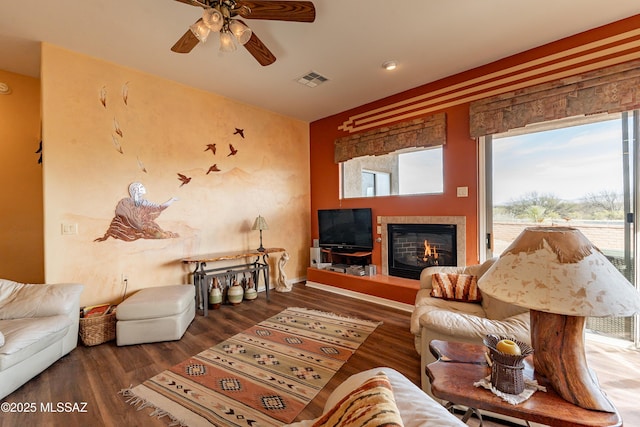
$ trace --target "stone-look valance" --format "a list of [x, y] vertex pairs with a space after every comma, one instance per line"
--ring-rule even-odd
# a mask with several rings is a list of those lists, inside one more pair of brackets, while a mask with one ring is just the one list
[[446, 144], [446, 117], [445, 112], [433, 115], [426, 116], [397, 124], [339, 138], [335, 140], [335, 150], [334, 157], [336, 164], [353, 158], [371, 155], [384, 155], [404, 148], [421, 147], [434, 147]]
[[504, 132], [530, 124], [575, 116], [602, 113], [616, 113], [640, 108], [640, 59], [574, 76], [556, 80], [542, 84], [476, 101], [470, 104], [470, 134], [472, 138]]

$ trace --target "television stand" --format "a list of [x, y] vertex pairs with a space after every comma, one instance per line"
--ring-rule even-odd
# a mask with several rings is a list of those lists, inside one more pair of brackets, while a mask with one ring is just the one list
[[357, 265], [362, 265], [362, 266], [371, 264], [371, 259], [372, 251], [358, 251], [322, 249], [322, 254], [323, 262], [328, 262], [334, 264]]

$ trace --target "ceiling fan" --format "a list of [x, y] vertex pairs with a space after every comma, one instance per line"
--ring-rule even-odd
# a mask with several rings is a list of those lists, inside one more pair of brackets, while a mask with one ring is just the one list
[[266, 66], [275, 62], [276, 58], [273, 54], [247, 25], [239, 19], [233, 19], [239, 16], [246, 19], [255, 19], [306, 22], [313, 22], [315, 18], [315, 7], [311, 1], [274, 1], [212, 0], [175, 0], [179, 2], [203, 8], [203, 16], [196, 21], [174, 45], [171, 50], [178, 53], [188, 53], [200, 42], [205, 42], [211, 31], [220, 32], [220, 50], [229, 52], [236, 49], [234, 39], [241, 43], [261, 65]]

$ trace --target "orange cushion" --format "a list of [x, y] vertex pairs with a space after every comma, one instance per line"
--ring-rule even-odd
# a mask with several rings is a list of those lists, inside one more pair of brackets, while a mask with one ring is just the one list
[[372, 427], [382, 426], [389, 427], [402, 427], [403, 423], [396, 405], [389, 380], [383, 372], [369, 379], [342, 399], [313, 424], [313, 427], [326, 427], [330, 426], [351, 427], [359, 427], [363, 426]]
[[432, 297], [465, 302], [481, 302], [482, 296], [477, 285], [477, 277], [473, 275], [459, 274], [436, 273], [432, 275], [432, 286], [431, 295]]

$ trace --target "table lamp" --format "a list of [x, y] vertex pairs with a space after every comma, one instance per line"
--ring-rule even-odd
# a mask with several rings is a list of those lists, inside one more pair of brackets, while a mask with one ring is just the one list
[[260, 232], [260, 246], [257, 250], [260, 252], [264, 252], [265, 250], [262, 243], [262, 231], [264, 230], [268, 230], [269, 228], [264, 217], [263, 217], [259, 215], [255, 220], [253, 225], [252, 230], [259, 230]]
[[534, 350], [534, 368], [536, 372], [547, 378], [554, 389], [563, 399], [583, 408], [615, 413], [615, 408], [603, 393], [594, 375], [587, 366], [584, 345], [585, 322], [587, 317], [629, 316], [640, 311], [640, 294], [600, 251], [577, 229], [569, 227], [530, 227], [522, 232], [477, 282], [482, 292], [503, 301], [530, 309], [531, 329], [531, 343]]

